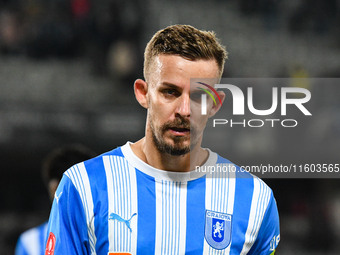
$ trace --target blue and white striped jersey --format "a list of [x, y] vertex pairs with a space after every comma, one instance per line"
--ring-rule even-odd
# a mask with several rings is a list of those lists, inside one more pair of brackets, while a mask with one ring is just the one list
[[[90, 160], [76, 165], [66, 171], [57, 190], [51, 212], [48, 230], [50, 236], [47, 243], [46, 254], [98, 254], [102, 255], [125, 254], [191, 254], [257, 254], [272, 254], [279, 241], [279, 221], [276, 203], [271, 190], [261, 179], [240, 171], [233, 173], [224, 172], [224, 176], [208, 178], [204, 172], [195, 171], [188, 173], [163, 171], [152, 167], [135, 156], [128, 143], [123, 146]], [[232, 163], [209, 150], [209, 157], [204, 166], [220, 166]]]
[[21, 234], [17, 242], [15, 250], [15, 255], [44, 255], [45, 251], [45, 245], [47, 233], [48, 222], [45, 222], [45, 223], [37, 227], [28, 230]]

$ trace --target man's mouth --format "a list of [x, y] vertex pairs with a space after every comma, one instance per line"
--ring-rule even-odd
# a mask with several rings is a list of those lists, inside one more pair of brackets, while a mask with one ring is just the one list
[[170, 130], [172, 134], [179, 136], [183, 136], [186, 135], [190, 133], [190, 128], [180, 127], [170, 127], [169, 130]]

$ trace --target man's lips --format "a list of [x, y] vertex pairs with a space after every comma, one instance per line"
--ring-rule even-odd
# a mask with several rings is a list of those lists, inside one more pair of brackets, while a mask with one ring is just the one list
[[173, 127], [172, 127], [169, 128], [169, 129], [171, 133], [175, 135], [180, 136], [186, 135], [190, 133], [190, 128]]

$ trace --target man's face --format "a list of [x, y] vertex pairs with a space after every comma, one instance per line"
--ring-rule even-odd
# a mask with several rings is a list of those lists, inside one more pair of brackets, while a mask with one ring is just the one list
[[192, 104], [197, 108], [194, 112], [190, 105], [191, 101], [190, 98], [193, 88], [190, 87], [190, 78], [216, 78], [219, 74], [218, 66], [215, 60], [201, 60], [191, 61], [175, 55], [165, 55], [163, 54], [156, 57], [151, 68], [152, 72], [148, 79], [147, 105], [148, 109], [147, 132], [151, 132], [152, 138], [155, 145], [160, 152], [179, 156], [187, 153], [196, 146], [201, 144], [203, 132], [208, 117], [200, 115], [200, 106], [196, 103]]

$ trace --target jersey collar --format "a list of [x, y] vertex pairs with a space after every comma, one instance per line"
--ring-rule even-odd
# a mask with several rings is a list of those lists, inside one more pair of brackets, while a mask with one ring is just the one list
[[[146, 163], [136, 156], [133, 152], [130, 146], [132, 142], [127, 142], [124, 146], [120, 147], [124, 156], [131, 165], [140, 171], [150, 176], [155, 178], [157, 180], [162, 180], [180, 182], [184, 182], [197, 179], [205, 175], [205, 172], [196, 171], [194, 170], [190, 172], [179, 172], [167, 171], [155, 168]], [[203, 166], [208, 166], [215, 165], [217, 161], [217, 154], [213, 152], [209, 149], [205, 149], [208, 151], [209, 155], [207, 160]]]

